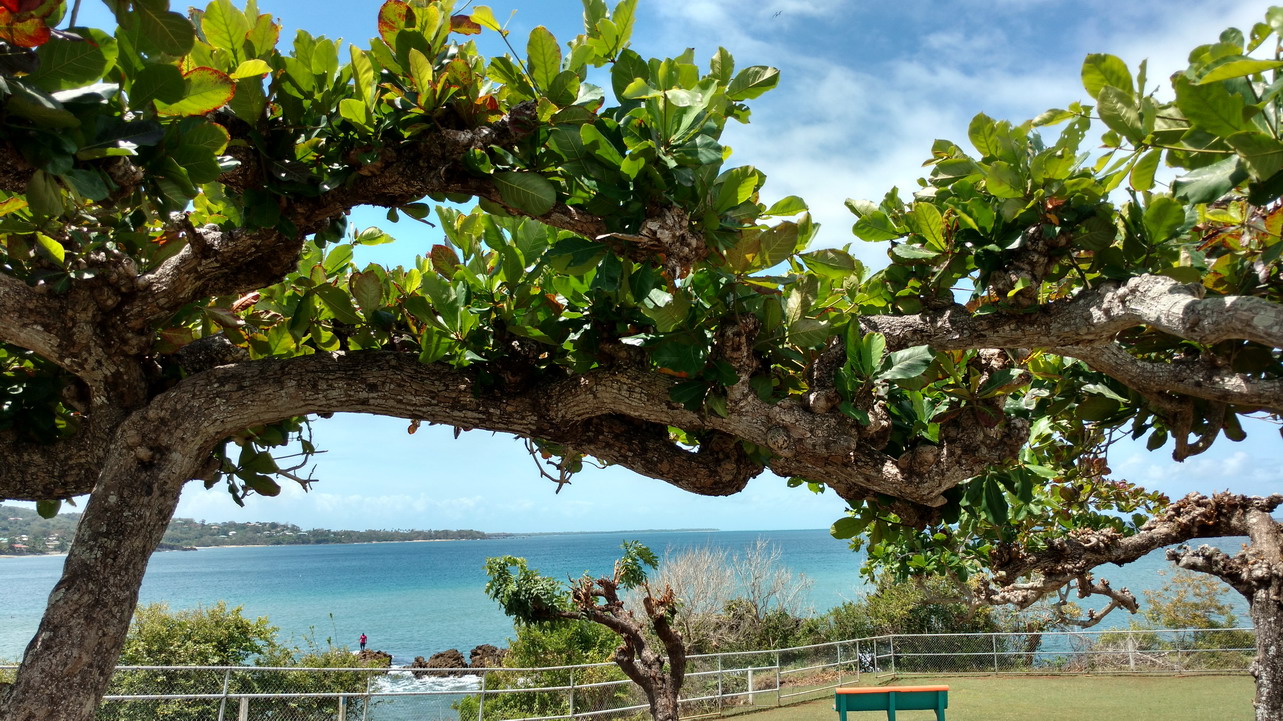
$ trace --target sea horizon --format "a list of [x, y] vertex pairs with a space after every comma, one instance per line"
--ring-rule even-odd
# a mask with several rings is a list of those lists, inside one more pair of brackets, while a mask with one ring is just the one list
[[[782, 565], [812, 581], [804, 602], [807, 611], [819, 614], [845, 601], [855, 601], [870, 587], [859, 571], [865, 554], [852, 552], [847, 541], [832, 538], [827, 530], [701, 531], [655, 529], [647, 531], [621, 531], [546, 533], [485, 538], [289, 545], [211, 546], [192, 552], [157, 553], [152, 557], [140, 594], [140, 603], [166, 603], [176, 610], [224, 602], [252, 618], [263, 616], [280, 629], [280, 639], [295, 645], [355, 647], [360, 633], [368, 633], [370, 648], [391, 653], [396, 666], [455, 647], [464, 653], [482, 644], [508, 646], [513, 624], [484, 593], [486, 557], [505, 555], [525, 556], [531, 567], [555, 578], [570, 579], [585, 573], [608, 574], [624, 540], [640, 540], [660, 555], [705, 546], [723, 548], [734, 553], [763, 538], [780, 548]], [[56, 555], [9, 557], [0, 562], [0, 585], [7, 590], [0, 605], [0, 660], [17, 660], [36, 629], [48, 595], [60, 575], [62, 563]], [[1157, 571], [1172, 565], [1153, 553], [1135, 564], [1099, 574], [1119, 587], [1129, 586], [1138, 594], [1163, 583]], [[1117, 612], [1119, 624], [1126, 625], [1133, 617]], [[1245, 605], [1239, 621], [1247, 622]]]

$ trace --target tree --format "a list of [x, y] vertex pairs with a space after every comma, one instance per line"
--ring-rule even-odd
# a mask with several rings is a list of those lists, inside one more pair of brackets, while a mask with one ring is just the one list
[[[938, 349], [974, 345], [980, 332], [1007, 349], [1004, 370], [987, 380], [976, 375], [963, 395], [979, 398], [1026, 372], [1027, 389], [1005, 401], [1004, 413], [1030, 411], [1030, 435], [1017, 457], [949, 490], [936, 516], [915, 518], [876, 498], [859, 503], [834, 528], [836, 534], [869, 543], [872, 563], [902, 576], [937, 572], [961, 579], [980, 572], [982, 600], [1026, 606], [1049, 596], [1065, 609], [1071, 594], [1108, 597], [1104, 610], [1065, 620], [1089, 627], [1118, 607], [1137, 612], [1136, 597], [1093, 574], [1102, 564], [1127, 564], [1163, 547], [1202, 538], [1246, 536], [1250, 543], [1234, 557], [1211, 546], [1170, 548], [1166, 555], [1181, 568], [1213, 574], [1247, 598], [1256, 632], [1257, 719], [1283, 715], [1280, 643], [1283, 638], [1283, 528], [1273, 517], [1283, 495], [1193, 494], [1175, 502], [1110, 475], [1106, 452], [1120, 437], [1145, 438], [1151, 451], [1173, 439], [1176, 461], [1206, 451], [1219, 436], [1237, 442], [1247, 435], [1240, 418], [1280, 419], [1279, 333], [1282, 166], [1263, 160], [1278, 150], [1278, 97], [1265, 91], [1281, 62], [1276, 43], [1271, 60], [1250, 57], [1283, 23], [1283, 9], [1273, 7], [1247, 37], [1235, 28], [1191, 52], [1189, 69], [1172, 77], [1169, 102], [1147, 84], [1143, 63], [1135, 76], [1118, 57], [1088, 55], [1081, 76], [1095, 106], [1072, 104], [1015, 127], [980, 114], [969, 127], [975, 158], [947, 140], [934, 145], [931, 176], [914, 203], [855, 204], [861, 237], [908, 236], [891, 251], [908, 276], [944, 289], [974, 268], [981, 282], [966, 309], [863, 321], [866, 327]], [[1078, 146], [1094, 122], [1104, 124], [1102, 156], [1078, 155]], [[1155, 178], [1161, 162], [1177, 171], [1168, 193], [1160, 192]], [[1035, 127], [1066, 125], [1054, 141], [1043, 142]], [[1034, 326], [1042, 342], [1029, 343]]]
[[[803, 574], [795, 574], [783, 565], [780, 547], [759, 538], [733, 555], [723, 548], [703, 547], [666, 554], [653, 576], [654, 586], [673, 588], [679, 610], [675, 622], [689, 652], [702, 653], [731, 650], [753, 650], [787, 645], [789, 638], [802, 624], [808, 611], [802, 603], [812, 581]], [[641, 609], [641, 599], [630, 599], [630, 607]]]
[[[851, 202], [862, 239], [891, 242], [891, 267], [872, 273], [842, 248], [805, 249], [816, 229], [801, 198], [762, 203], [763, 172], [725, 165], [724, 126], [748, 119], [747, 103], [779, 82], [769, 66], [740, 68], [720, 49], [704, 71], [692, 53], [649, 61], [628, 47], [635, 1], [584, 0], [585, 32], [563, 46], [543, 27], [525, 39], [525, 52], [483, 59], [468, 35], [506, 32], [488, 7], [457, 13], [449, 0], [388, 0], [379, 11], [379, 37], [340, 58], [340, 44], [302, 32], [282, 51], [272, 16], [217, 0], [185, 19], [160, 0], [110, 0], [116, 28], [59, 30], [65, 2], [14, 2], [1, 9], [0, 255], [1, 497], [36, 501], [50, 514], [60, 499], [91, 493], [63, 574], [0, 710], [5, 721], [90, 718], [126, 636], [144, 568], [187, 482], [223, 483], [234, 496], [278, 493], [277, 479], [309, 480], [271, 454], [294, 439], [309, 453], [305, 416], [350, 410], [526, 437], [562, 483], [590, 456], [707, 496], [732, 494], [765, 470], [833, 491], [859, 512], [871, 500], [904, 527], [929, 526], [968, 505], [996, 519], [1049, 468], [1026, 455], [1032, 438], [1053, 438], [1068, 458], [1100, 444], [1101, 430], [1131, 423], [1139, 436], [1175, 439], [1179, 458], [1243, 433], [1240, 415], [1279, 415], [1280, 294], [1275, 113], [1274, 60], [1245, 57], [1275, 35], [1279, 17], [1197, 51], [1190, 71], [1175, 80], [1176, 104], [1159, 104], [1117, 59], [1093, 55], [1084, 73], [1095, 107], [1076, 105], [1038, 120], [1068, 124], [1049, 147], [1026, 125], [978, 118], [971, 130], [977, 158], [948, 142], [933, 148], [933, 177], [911, 203], [892, 192], [878, 204]], [[1278, 636], [1278, 530], [1264, 501], [1233, 504], [1197, 532], [1252, 530], [1259, 553], [1239, 565], [1190, 551], [1183, 562], [1236, 573], [1264, 639]], [[425, 199], [478, 202], [469, 213], [440, 207], [435, 220], [446, 237], [411, 268], [354, 267], [352, 247], [389, 241], [380, 229], [346, 230], [346, 214], [359, 205], [425, 221]], [[1118, 146], [1099, 167], [1079, 147], [1096, 115]], [[1156, 166], [1164, 160], [1183, 174], [1171, 195], [1155, 191]], [[1283, 710], [1283, 688], [1263, 685], [1257, 708]], [[1136, 196], [1120, 206], [1110, 200], [1124, 181]], [[955, 303], [955, 286], [975, 287], [968, 304]]]
[[[657, 558], [647, 547], [635, 541], [624, 541], [623, 556], [616, 562], [611, 576], [594, 579], [586, 574], [566, 589], [557, 581], [528, 568], [524, 559], [511, 556], [488, 558], [486, 592], [501, 605], [505, 613], [521, 624], [559, 624], [582, 620], [603, 626], [618, 636], [620, 642], [614, 651], [612, 659], [624, 674], [641, 688], [646, 696], [652, 718], [656, 721], [677, 721], [679, 696], [685, 677], [687, 649], [674, 621], [679, 609], [673, 589], [667, 585], [656, 594], [648, 582], [646, 568], [656, 568]], [[627, 609], [618, 594], [619, 589], [643, 591], [644, 622]], [[663, 654], [656, 650], [649, 634], [659, 641]]]

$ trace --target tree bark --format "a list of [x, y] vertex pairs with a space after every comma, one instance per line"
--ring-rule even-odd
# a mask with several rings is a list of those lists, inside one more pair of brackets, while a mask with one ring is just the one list
[[1255, 708], [1257, 721], [1276, 721], [1283, 718], [1283, 527], [1273, 519], [1270, 513], [1262, 510], [1248, 511], [1246, 522], [1250, 545], [1243, 554], [1248, 558], [1245, 571], [1246, 580], [1254, 585], [1248, 597], [1251, 615], [1256, 631], [1256, 656], [1250, 669], [1256, 680]]
[[81, 519], [60, 580], [52, 592], [38, 631], [28, 646], [14, 683], [0, 700], [0, 718], [4, 721], [91, 721], [108, 685], [125, 640], [148, 559], [159, 543], [177, 505], [183, 482], [175, 480], [175, 469], [169, 463], [150, 468], [135, 457], [132, 449], [120, 449], [109, 461]]

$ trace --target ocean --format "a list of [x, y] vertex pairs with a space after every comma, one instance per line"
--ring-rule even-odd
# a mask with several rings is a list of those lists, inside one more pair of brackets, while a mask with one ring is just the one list
[[[141, 603], [164, 602], [177, 609], [209, 605], [221, 600], [242, 608], [248, 617], [268, 616], [286, 641], [356, 646], [361, 633], [368, 635], [370, 648], [392, 653], [395, 666], [453, 647], [467, 656], [470, 649], [485, 642], [503, 647], [513, 634], [511, 622], [485, 594], [484, 562], [487, 557], [506, 555], [524, 556], [531, 567], [556, 578], [609, 574], [623, 539], [640, 540], [659, 554], [710, 545], [738, 552], [762, 537], [779, 547], [784, 565], [812, 580], [807, 602], [817, 612], [859, 597], [867, 588], [858, 571], [864, 558], [822, 530], [768, 531], [601, 533], [521, 536], [481, 540], [339, 545], [207, 548], [192, 552], [164, 552], [153, 555], [141, 591]], [[62, 557], [0, 558], [0, 661], [18, 659], [36, 629], [48, 595], [60, 575]], [[1158, 571], [1172, 566], [1158, 552], [1122, 569], [1102, 569], [1099, 575], [1136, 592], [1163, 585]], [[1242, 598], [1232, 592], [1227, 596], [1240, 610], [1239, 623], [1248, 623]], [[1118, 611], [1107, 623], [1124, 626], [1130, 618]], [[1224, 543], [1226, 551], [1237, 547], [1238, 543]]]

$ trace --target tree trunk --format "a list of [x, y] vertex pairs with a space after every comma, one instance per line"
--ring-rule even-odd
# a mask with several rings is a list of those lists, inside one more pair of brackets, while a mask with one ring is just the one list
[[1283, 718], [1283, 597], [1279, 596], [1280, 579], [1276, 578], [1273, 583], [1258, 589], [1249, 600], [1256, 636], [1256, 657], [1251, 666], [1251, 672], [1256, 680], [1256, 697], [1254, 703], [1257, 721], [1277, 721]]
[[678, 721], [679, 713], [679, 689], [666, 674], [662, 673], [649, 677], [650, 683], [641, 685], [646, 694], [651, 715], [654, 721]]
[[108, 462], [82, 516], [61, 577], [52, 592], [38, 631], [28, 646], [14, 682], [0, 701], [0, 721], [91, 721], [106, 690], [126, 637], [149, 558], [159, 543], [178, 503], [182, 483], [166, 463], [144, 466], [130, 450], [120, 450]]

